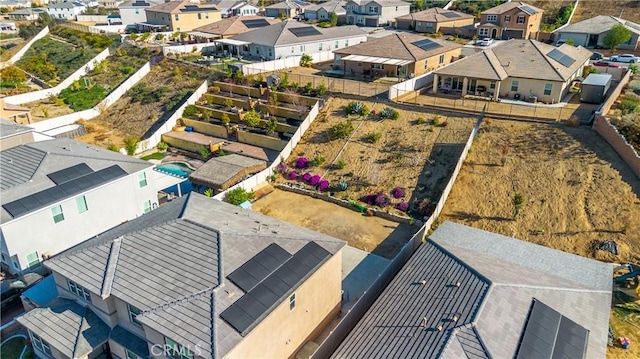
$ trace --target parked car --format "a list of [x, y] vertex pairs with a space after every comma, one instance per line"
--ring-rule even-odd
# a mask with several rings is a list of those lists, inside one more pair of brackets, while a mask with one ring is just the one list
[[557, 41], [555, 45], [556, 46], [558, 47], [568, 42], [567, 41], [566, 39], [561, 39]]
[[488, 46], [492, 44], [494, 40], [495, 39], [489, 38], [485, 38], [477, 42], [477, 45], [484, 46]]
[[631, 54], [622, 54], [620, 55], [610, 56], [610, 60], [615, 62], [634, 63], [638, 62], [639, 58]]
[[13, 280], [9, 279], [3, 280], [0, 284], [0, 300], [1, 298], [0, 307], [2, 313], [14, 306], [21, 301], [20, 297], [23, 292], [39, 282], [44, 278], [36, 273], [28, 273], [24, 275], [22, 280], [14, 279]]
[[593, 52], [590, 58], [592, 60], [602, 60], [604, 57], [602, 53], [598, 52]]
[[592, 63], [593, 66], [610, 67], [614, 68], [618, 68], [621, 66], [616, 64], [615, 64], [605, 61], [599, 61]]

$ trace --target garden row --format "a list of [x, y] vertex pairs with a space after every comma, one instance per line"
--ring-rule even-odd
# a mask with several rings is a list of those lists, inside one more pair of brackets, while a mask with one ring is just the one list
[[614, 124], [618, 130], [635, 149], [640, 154], [640, 80], [636, 79], [630, 81], [615, 105], [613, 110], [610, 114], [612, 124]]

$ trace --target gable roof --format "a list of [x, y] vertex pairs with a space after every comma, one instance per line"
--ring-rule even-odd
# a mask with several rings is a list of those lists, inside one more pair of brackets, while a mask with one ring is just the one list
[[430, 22], [448, 22], [474, 18], [474, 16], [469, 14], [451, 10], [447, 10], [440, 8], [432, 8], [421, 11], [412, 13], [398, 17], [395, 19], [408, 20], [412, 20]]
[[509, 1], [486, 10], [480, 13], [482, 15], [497, 14], [502, 14], [513, 9], [518, 8], [527, 14], [532, 15], [536, 13], [543, 12], [543, 10], [523, 2], [517, 1]]
[[570, 25], [560, 30], [559, 33], [577, 33], [600, 34], [610, 30], [615, 25], [621, 24], [634, 33], [640, 35], [640, 25], [617, 17], [611, 16], [600, 15]]
[[58, 9], [68, 9], [75, 8], [86, 7], [86, 5], [82, 3], [78, 2], [65, 2], [61, 3], [51, 4], [47, 5], [47, 8]]
[[[504, 236], [445, 221], [415, 253], [363, 317], [334, 354], [333, 358], [399, 358], [403, 357], [486, 358], [514, 357], [518, 351], [525, 324], [534, 314], [531, 309], [537, 301], [558, 312], [589, 332], [586, 348], [580, 348], [580, 353], [587, 357], [605, 357], [609, 311], [611, 296], [611, 265]], [[563, 351], [564, 347], [551, 347], [551, 350]]]
[[[182, 199], [173, 201], [147, 214], [104, 233], [45, 262], [48, 268], [88, 289], [105, 297], [113, 295], [142, 310], [137, 319], [145, 325], [185, 345], [201, 347], [203, 358], [222, 357], [241, 340], [243, 335], [219, 315], [247, 293], [225, 277], [271, 244], [276, 244], [291, 254], [298, 253], [307, 243], [315, 243], [333, 256], [345, 245], [342, 241], [191, 192]], [[278, 299], [278, 304], [287, 297], [283, 296]]]
[[[315, 26], [292, 20], [288, 20], [265, 27], [246, 32], [232, 37], [232, 39], [267, 46], [275, 46], [292, 45], [319, 41], [348, 38], [358, 36], [365, 36], [367, 33], [354, 25], [326, 28], [322, 28]], [[293, 34], [290, 29], [310, 27], [318, 31], [319, 35], [314, 35], [299, 37]]]
[[[544, 80], [565, 82], [590, 58], [591, 52], [585, 48], [568, 45], [557, 47], [532, 40], [511, 39], [474, 55], [466, 57], [436, 71], [435, 73], [441, 75], [463, 76], [494, 80], [503, 80], [508, 77], [537, 79]], [[567, 61], [572, 62], [568, 66], [560, 62], [555, 54], [562, 56], [567, 56]]]
[[34, 129], [28, 126], [9, 121], [0, 119], [0, 139], [11, 137], [17, 135], [34, 131]]
[[345, 7], [348, 2], [341, 0], [332, 0], [316, 4], [313, 4], [305, 8], [305, 12], [316, 12], [323, 8], [327, 13], [334, 12], [338, 15], [347, 13]]
[[[413, 62], [424, 59], [462, 47], [462, 45], [449, 41], [427, 38], [423, 35], [411, 33], [394, 33], [394, 34], [380, 38], [369, 39], [368, 41], [345, 48], [333, 51], [336, 53], [354, 55], [382, 57], [397, 59], [409, 60]], [[430, 41], [433, 48], [425, 50], [416, 45], [416, 43]]]
[[[12, 202], [45, 190], [51, 190], [61, 185], [49, 177], [52, 173], [79, 165], [88, 167], [91, 172], [85, 174], [89, 176], [117, 165], [124, 174], [132, 174], [154, 165], [149, 162], [97, 147], [63, 138], [44, 141], [40, 141], [10, 148], [0, 152], [0, 190], [3, 206], [0, 210], [0, 221], [5, 222], [17, 216], [12, 215], [4, 206]], [[74, 193], [61, 198], [67, 198], [79, 193]]]
[[193, 12], [200, 11], [219, 11], [215, 5], [209, 4], [201, 4], [195, 3], [188, 1], [169, 1], [152, 6], [145, 9], [147, 11], [162, 13], [167, 13], [172, 14]]
[[264, 20], [266, 26], [281, 22], [281, 19], [250, 15], [245, 15], [243, 16], [232, 16], [213, 23], [207, 24], [193, 29], [194, 33], [196, 31], [223, 36], [235, 35], [247, 32], [255, 29], [255, 27], [250, 28], [246, 26], [245, 21], [258, 20]]
[[312, 4], [310, 3], [305, 1], [299, 0], [285, 0], [265, 7], [265, 9], [303, 9]]
[[370, 3], [375, 3], [383, 7], [394, 6], [410, 6], [410, 3], [402, 0], [349, 0], [348, 3], [354, 3], [358, 5], [366, 5]]
[[123, 4], [118, 5], [118, 9], [136, 9], [149, 7], [157, 5], [163, 3], [163, 1], [159, 0], [131, 0], [133, 1], [128, 1], [121, 3]]

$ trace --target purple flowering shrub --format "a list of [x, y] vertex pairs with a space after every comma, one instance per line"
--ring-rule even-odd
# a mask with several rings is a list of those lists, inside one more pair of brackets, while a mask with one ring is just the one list
[[367, 195], [362, 199], [366, 204], [371, 205], [375, 204], [375, 199], [376, 195], [374, 194], [369, 194], [371, 195]]
[[280, 173], [286, 173], [287, 167], [287, 166], [284, 162], [280, 162], [276, 167], [277, 172]]
[[388, 196], [382, 192], [380, 192], [376, 194], [375, 199], [375, 204], [381, 207], [384, 207], [390, 204], [390, 200]]
[[397, 209], [402, 211], [405, 212], [407, 211], [409, 207], [409, 203], [407, 202], [400, 202], [402, 203], [398, 203], [396, 206]]
[[391, 194], [395, 199], [401, 198], [405, 196], [405, 192], [404, 188], [399, 187], [395, 187], [391, 192]]
[[309, 167], [309, 162], [308, 158], [304, 157], [299, 157], [295, 162], [295, 167], [299, 169], [303, 169]]
[[292, 171], [288, 173], [288, 179], [293, 180], [297, 179], [298, 177], [298, 173], [294, 171]]
[[320, 182], [321, 178], [319, 175], [314, 175], [310, 178], [309, 182], [312, 186], [316, 186]]
[[321, 180], [318, 186], [318, 190], [322, 191], [326, 191], [329, 187], [330, 184], [328, 180]]

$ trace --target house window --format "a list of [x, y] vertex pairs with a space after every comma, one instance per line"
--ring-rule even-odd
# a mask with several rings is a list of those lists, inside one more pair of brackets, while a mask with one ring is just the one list
[[175, 14], [175, 21], [179, 21], [179, 14]]
[[375, 6], [371, 6], [370, 8], [370, 12], [372, 13], [376, 13], [378, 12], [378, 8]]
[[525, 16], [523, 15], [518, 15], [517, 20], [517, 24], [524, 24]]
[[490, 89], [492, 89], [492, 90], [496, 88], [496, 83], [495, 81], [491, 81], [490, 85]]
[[151, 200], [148, 200], [143, 203], [143, 213], [145, 214], [149, 213], [152, 209], [152, 207]]
[[135, 14], [138, 15], [139, 13], [139, 9], [135, 9]]
[[484, 36], [488, 36], [489, 35], [489, 31], [488, 28], [480, 28], [479, 31], [479, 36], [484, 37]]
[[304, 45], [301, 45], [300, 47], [300, 51], [303, 52], [304, 52]]
[[269, 57], [270, 57], [274, 56], [272, 54], [272, 49], [271, 48], [267, 49], [269, 50], [268, 53], [269, 53]]
[[60, 205], [54, 207], [52, 207], [51, 210], [53, 217], [55, 223], [58, 223], [64, 220], [64, 216], [62, 206]]
[[291, 312], [296, 306], [296, 298], [295, 293], [291, 295], [289, 299], [290, 309]]
[[444, 63], [445, 55], [443, 54], [444, 55], [440, 55], [439, 60], [439, 64], [443, 64]]
[[553, 84], [549, 83], [546, 83], [544, 87], [544, 95], [551, 95], [553, 87]]
[[348, 47], [349, 46], [348, 41], [348, 39], [345, 39], [345, 47]]
[[139, 327], [143, 326], [141, 324], [136, 318], [141, 312], [141, 310], [129, 304], [127, 304], [128, 308], [129, 316], [130, 321], [135, 325]]
[[84, 195], [76, 198], [76, 203], [78, 211], [78, 213], [83, 213], [87, 211], [88, 210], [87, 201], [86, 203], [86, 198]]
[[416, 30], [419, 30], [421, 27], [421, 23], [420, 22], [416, 22]]
[[19, 263], [18, 259], [16, 255], [13, 255], [11, 258], [12, 263], [15, 269], [19, 270], [21, 269]]
[[205, 14], [205, 18], [208, 19], [209, 19], [209, 14], [207, 11]]
[[32, 269], [36, 268], [40, 266], [40, 262], [37, 250], [36, 252], [29, 253], [26, 257], [29, 268]]
[[357, 65], [358, 67], [362, 67], [362, 63], [360, 61]]
[[138, 356], [132, 352], [130, 350], [126, 349], [126, 359], [138, 359]]
[[396, 6], [395, 9], [395, 11], [398, 11], [398, 6]]
[[425, 60], [424, 67], [425, 70], [429, 69], [428, 68], [428, 60]]
[[323, 44], [321, 43], [319, 43], [319, 51], [322, 51]]
[[91, 302], [90, 292], [85, 288], [70, 280], [66, 280], [68, 281], [68, 287], [70, 292], [83, 299], [87, 301]]
[[496, 22], [497, 20], [497, 15], [488, 15], [487, 17], [487, 21], [490, 22]]
[[198, 16], [198, 20], [201, 20], [202, 19], [202, 15], [203, 14], [199, 13], [196, 15]]
[[339, 41], [335, 41], [335, 49], [338, 49], [339, 45]]
[[519, 80], [512, 80], [511, 89], [512, 92], [517, 92], [519, 87]]
[[435, 24], [429, 22], [425, 23], [425, 28], [430, 29], [431, 29], [435, 26], [433, 25]]
[[294, 47], [291, 47], [291, 53], [294, 53], [295, 49], [294, 51]]
[[147, 186], [147, 182], [146, 173], [144, 172], [141, 173], [140, 172], [138, 176], [139, 180], [139, 187], [142, 188], [146, 186]]
[[193, 359], [193, 353], [189, 349], [166, 337], [165, 338], [165, 349], [170, 352], [168, 353], [170, 358], [177, 359]]
[[504, 21], [506, 22], [510, 22], [510, 20], [511, 16], [509, 15], [505, 15]]
[[382, 70], [384, 69], [384, 65], [382, 64], [372, 64], [372, 69]]
[[34, 333], [30, 331], [33, 347], [44, 353], [49, 357], [52, 357], [52, 354], [49, 343], [45, 341], [40, 337]]

